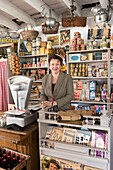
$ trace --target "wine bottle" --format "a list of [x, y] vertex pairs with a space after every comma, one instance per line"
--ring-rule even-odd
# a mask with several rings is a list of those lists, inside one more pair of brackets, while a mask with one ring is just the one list
[[12, 163], [11, 156], [10, 153], [7, 157], [7, 170], [11, 170], [12, 168]]
[[13, 157], [12, 160], [12, 166], [13, 168], [17, 166], [17, 164], [16, 157]]
[[5, 159], [3, 159], [2, 164], [2, 168], [7, 169], [7, 160]]

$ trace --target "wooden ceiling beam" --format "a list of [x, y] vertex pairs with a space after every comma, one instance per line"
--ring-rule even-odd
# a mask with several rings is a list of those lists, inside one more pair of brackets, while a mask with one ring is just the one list
[[14, 31], [17, 31], [19, 28], [19, 26], [15, 23], [6, 17], [0, 14], [0, 24], [9, 28]]
[[[46, 12], [46, 17], [49, 17], [49, 13], [50, 7], [49, 7], [41, 0], [24, 0], [24, 1], [34, 8], [39, 12], [41, 12], [41, 7], [45, 8], [44, 9], [45, 14]], [[51, 11], [52, 17], [56, 18], [57, 19], [58, 19], [58, 15], [52, 10]]]
[[[81, 9], [79, 5], [77, 4], [76, 0], [74, 2], [74, 4], [76, 7], [77, 8], [75, 13], [79, 16], [81, 16]], [[72, 5], [71, 1], [67, 0], [63, 0], [63, 1], [68, 7], [70, 10], [70, 5]]]
[[28, 24], [30, 24], [34, 26], [36, 25], [36, 21], [32, 19], [32, 17], [16, 6], [11, 3], [7, 0], [0, 0], [0, 10], [1, 10], [14, 17], [15, 18], [17, 18], [22, 21]]

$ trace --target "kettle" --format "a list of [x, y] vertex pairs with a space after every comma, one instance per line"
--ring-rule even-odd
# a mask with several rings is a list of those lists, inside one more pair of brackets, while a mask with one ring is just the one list
[[108, 20], [108, 15], [105, 9], [100, 9], [97, 13], [94, 18], [96, 23], [100, 23], [105, 22]]

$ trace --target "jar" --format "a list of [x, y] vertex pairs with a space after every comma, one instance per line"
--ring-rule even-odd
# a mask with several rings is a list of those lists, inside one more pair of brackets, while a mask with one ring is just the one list
[[103, 49], [109, 48], [108, 47], [108, 43], [107, 42], [103, 42]]
[[47, 49], [52, 49], [52, 41], [47, 41]]
[[106, 41], [106, 36], [102, 36], [102, 41]]
[[32, 55], [36, 55], [36, 48], [34, 47], [32, 47]]
[[40, 54], [40, 47], [38, 45], [36, 48], [36, 55]]
[[110, 38], [110, 48], [113, 48], [113, 34]]
[[41, 46], [41, 37], [37, 37], [36, 40], [36, 46]]
[[36, 47], [36, 39], [33, 39], [32, 42], [32, 47]]

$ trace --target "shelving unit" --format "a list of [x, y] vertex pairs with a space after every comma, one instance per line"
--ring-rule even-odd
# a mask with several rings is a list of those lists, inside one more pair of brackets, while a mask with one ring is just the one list
[[[106, 101], [102, 101], [102, 96], [100, 96], [100, 101], [98, 98], [97, 100], [93, 99], [90, 100], [90, 96], [88, 100], [82, 100], [80, 97], [80, 100], [75, 99], [75, 100], [72, 101], [73, 105], [75, 103], [83, 103], [93, 105], [106, 105], [108, 110], [113, 108], [112, 107], [113, 103], [111, 101], [111, 86], [113, 85], [112, 76], [110, 75], [111, 69], [111, 63], [113, 63], [113, 56], [111, 59], [111, 52], [113, 52], [113, 49], [108, 48], [104, 49], [95, 49], [89, 50], [75, 51], [71, 51], [67, 52], [67, 73], [71, 74], [74, 82], [78, 81], [85, 82], [89, 82], [93, 81], [97, 82], [97, 85], [99, 82], [103, 82], [103, 84], [107, 84], [107, 90]], [[97, 68], [95, 69], [99, 70], [99, 66], [102, 71], [102, 65], [106, 64], [104, 65], [108, 65], [107, 66], [106, 70], [103, 69], [104, 74], [105, 72], [104, 76], [98, 72], [99, 75], [96, 75], [96, 72], [95, 75], [89, 74], [89, 69], [92, 73], [93, 68], [91, 71], [91, 68], [96, 67], [97, 65]], [[77, 69], [76, 66], [77, 64], [77, 66], [81, 65], [85, 65], [86, 66], [86, 70], [85, 71], [84, 66], [80, 71], [80, 75], [78, 75], [79, 70], [81, 68]], [[77, 73], [75, 72], [75, 75], [71, 68], [71, 67], [75, 65], [74, 69], [76, 70], [74, 71], [78, 71]], [[96, 58], [95, 54], [97, 55], [98, 54], [100, 55], [101, 52], [101, 59], [100, 56]], [[92, 54], [92, 58], [91, 60], [90, 55], [88, 59], [88, 55]], [[82, 58], [82, 56], [84, 57], [85, 55], [86, 59]], [[87, 74], [84, 76], [85, 72]], [[82, 76], [82, 72], [84, 72], [83, 74]], [[95, 93], [95, 97], [96, 99], [96, 95]], [[88, 67], [91, 67], [90, 69]], [[101, 83], [99, 84], [103, 85]], [[103, 54], [103, 59], [102, 57]]]
[[33, 86], [37, 87], [36, 88], [36, 92], [37, 91], [35, 95], [34, 92], [35, 91], [32, 91], [33, 93], [31, 97], [31, 99], [37, 98], [37, 100], [39, 100], [40, 94], [39, 86], [41, 86], [42, 82], [42, 80], [43, 76], [47, 73], [49, 69], [48, 68], [48, 59], [49, 55], [45, 54], [41, 54], [37, 55], [31, 55], [19, 56], [20, 61], [22, 66], [22, 74], [28, 76], [32, 77], [33, 79]]
[[[70, 124], [65, 123], [61, 123], [56, 120], [58, 113], [41, 111], [40, 110], [38, 122], [39, 124], [39, 139], [40, 151], [40, 155], [45, 155], [55, 158], [53, 157], [57, 158], [72, 161], [77, 163], [81, 163], [82, 166], [89, 166], [97, 168], [103, 170], [112, 170], [113, 164], [112, 158], [113, 154], [113, 149], [112, 145], [113, 141], [113, 119], [111, 119], [111, 122], [109, 127], [106, 127], [98, 125], [86, 125], [88, 124], [82, 125], [77, 125], [69, 123]], [[82, 144], [70, 143], [59, 141], [52, 140], [48, 139], [45, 138], [47, 131], [48, 126], [52, 126], [54, 127], [61, 128], [65, 127], [71, 129], [75, 129], [80, 130], [81, 128], [86, 130], [86, 129], [90, 131], [92, 134], [92, 131], [107, 133], [107, 142], [106, 144], [107, 148], [95, 147], [88, 145], [87, 146]], [[92, 151], [106, 153], [106, 156], [102, 156], [94, 155], [90, 154], [91, 152]], [[51, 119], [51, 117], [53, 114], [54, 116], [55, 120]], [[48, 117], [47, 119], [47, 115], [48, 113]], [[42, 165], [40, 165], [41, 168]], [[40, 163], [41, 164], [41, 160]]]

